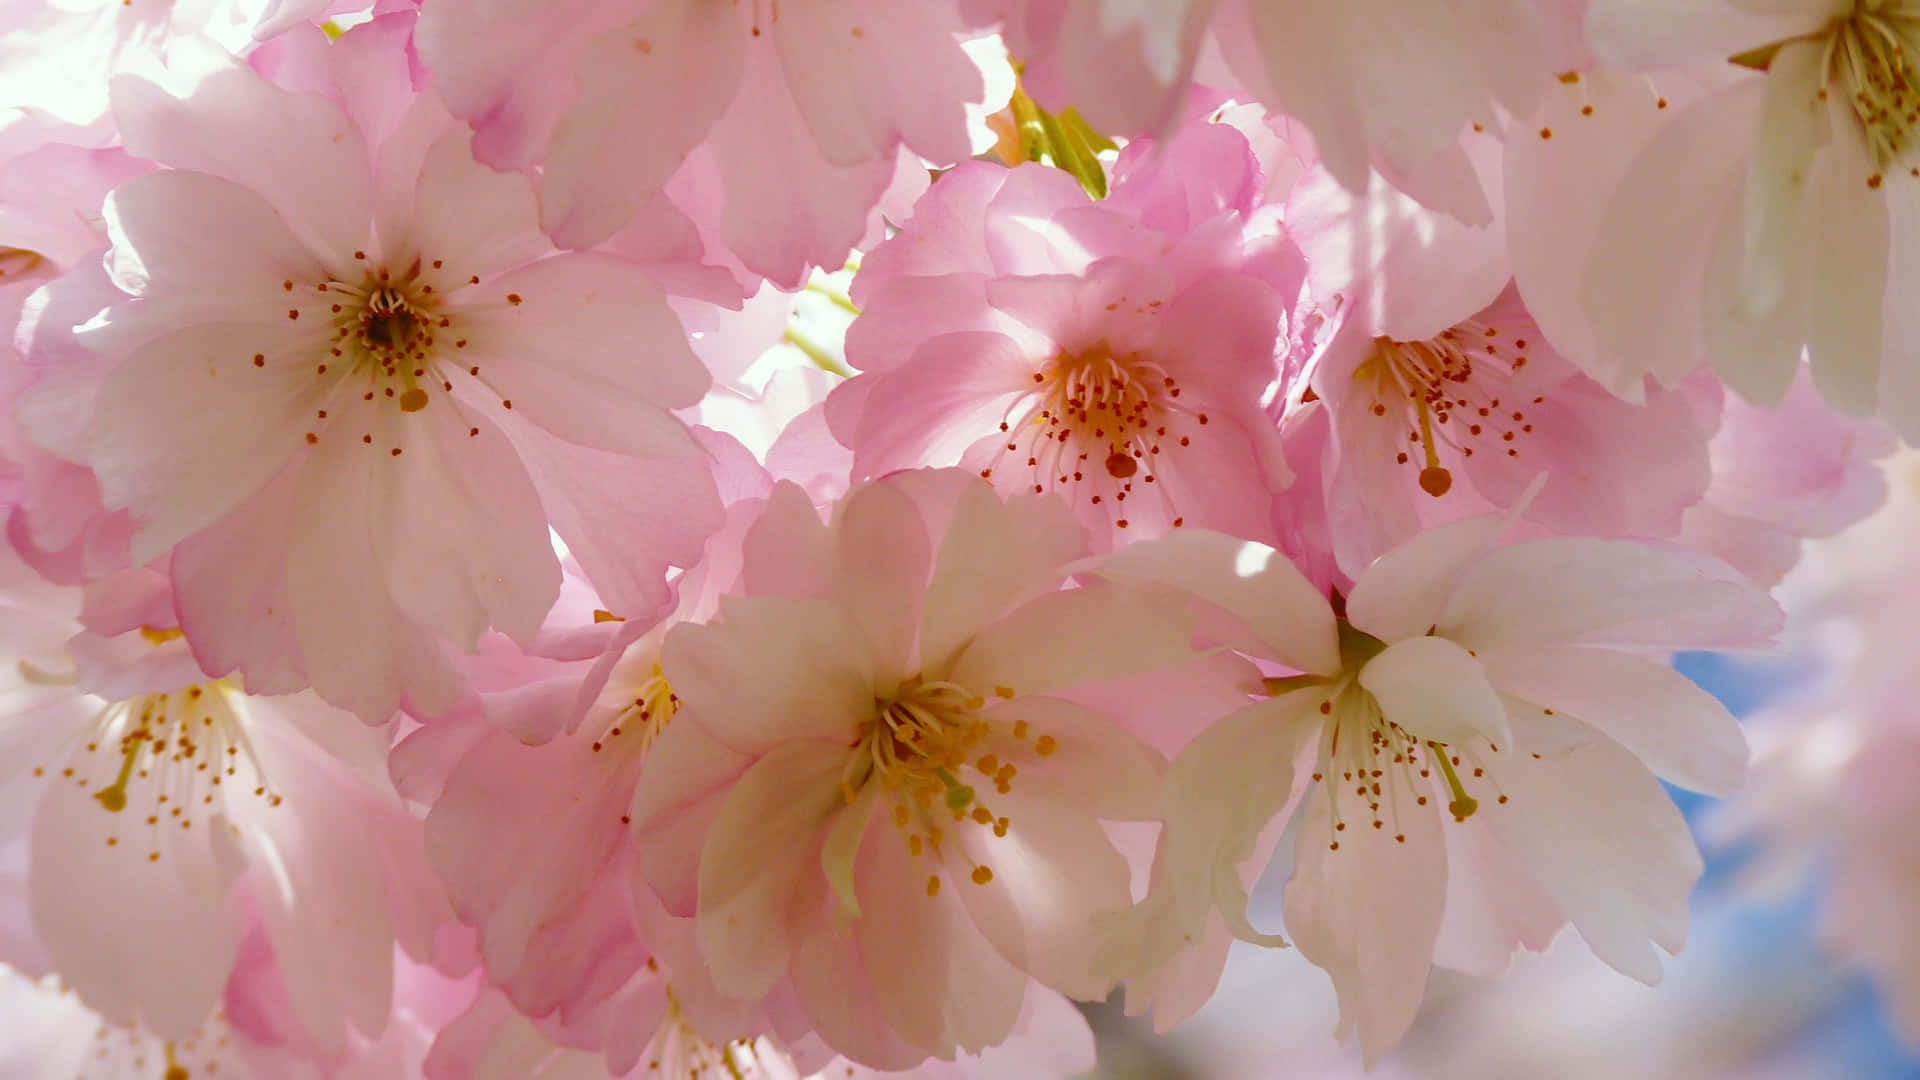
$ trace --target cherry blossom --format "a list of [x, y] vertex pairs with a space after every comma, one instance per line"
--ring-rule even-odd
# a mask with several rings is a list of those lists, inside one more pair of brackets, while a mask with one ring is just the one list
[[1097, 565], [1110, 580], [1170, 583], [1192, 590], [1225, 643], [1299, 673], [1270, 680], [1271, 697], [1222, 720], [1184, 749], [1167, 774], [1164, 836], [1152, 893], [1125, 923], [1113, 962], [1149, 974], [1194, 936], [1214, 909], [1245, 939], [1279, 943], [1248, 925], [1241, 865], [1263, 847], [1261, 833], [1297, 815], [1299, 836], [1284, 906], [1294, 945], [1335, 979], [1345, 1032], [1356, 1032], [1370, 1060], [1395, 1043], [1411, 1021], [1431, 962], [1485, 973], [1502, 969], [1514, 947], [1540, 948], [1569, 921], [1603, 961], [1648, 983], [1660, 975], [1653, 945], [1674, 953], [1684, 942], [1687, 893], [1702, 866], [1679, 815], [1654, 777], [1717, 794], [1739, 785], [1746, 746], [1726, 709], [1645, 652], [1758, 643], [1778, 627], [1778, 608], [1729, 569], [1677, 550], [1575, 537], [1492, 547], [1506, 519], [1485, 516], [1427, 532], [1379, 558], [1335, 608], [1270, 548], [1198, 530], [1124, 548]]
[[[1612, 386], [1650, 370], [1670, 385], [1705, 353], [1726, 383], [1751, 400], [1772, 405], [1784, 396], [1803, 348], [1810, 355], [1815, 384], [1827, 401], [1851, 415], [1880, 414], [1910, 439], [1920, 432], [1909, 318], [1913, 253], [1904, 243], [1920, 186], [1920, 159], [1913, 160], [1914, 103], [1910, 59], [1920, 47], [1912, 6], [1901, 0], [1733, 5], [1690, 5], [1666, 14], [1627, 0], [1599, 0], [1588, 9], [1587, 24], [1596, 57], [1620, 67], [1713, 65], [1752, 72], [1667, 117], [1624, 167], [1604, 166], [1617, 177], [1586, 271], [1584, 291], [1599, 349], [1613, 368]], [[1583, 146], [1585, 158], [1621, 155], [1615, 142], [1591, 139]]]
[[662, 671], [682, 704], [655, 743], [631, 809], [643, 874], [669, 913], [694, 917], [700, 952], [718, 991], [748, 1001], [791, 995], [814, 1032], [831, 1048], [873, 1068], [898, 1068], [998, 1045], [1013, 1028], [1029, 976], [1072, 997], [1103, 997], [1110, 982], [1090, 976], [1086, 919], [1129, 900], [1129, 869], [1099, 824], [1150, 815], [1160, 757], [1101, 715], [1058, 694], [1189, 660], [1187, 625], [1156, 596], [1108, 586], [1058, 591], [1062, 564], [1086, 551], [1079, 528], [1059, 501], [1028, 495], [1002, 500], [984, 482], [961, 473], [914, 471], [854, 488], [824, 526], [796, 487], [782, 483], [745, 543], [744, 594], [723, 599], [719, 622], [675, 629], [663, 646]]
[[[1503, 219], [1476, 228], [1429, 210], [1374, 177], [1365, 193], [1353, 195], [1317, 166], [1296, 184], [1287, 206], [1287, 227], [1308, 257], [1311, 307], [1295, 317], [1318, 322], [1309, 349], [1307, 386], [1290, 410], [1325, 409], [1332, 425], [1333, 461], [1322, 473], [1334, 556], [1349, 576], [1426, 526], [1517, 507], [1536, 476], [1546, 480], [1525, 505], [1525, 518], [1557, 533], [1668, 538], [1680, 533], [1683, 512], [1700, 500], [1710, 480], [1707, 440], [1712, 428], [1678, 390], [1644, 389], [1636, 403], [1619, 399], [1566, 362], [1513, 287]], [[1474, 143], [1476, 165], [1499, 193], [1498, 148], [1488, 136]]]
[[988, 165], [965, 166], [941, 181], [901, 232], [866, 259], [859, 277], [863, 310], [848, 338], [848, 360], [864, 372], [833, 391], [825, 415], [837, 438], [853, 450], [855, 477], [921, 464], [965, 466], [1006, 492], [1058, 492], [1067, 498], [1102, 546], [1191, 524], [1257, 537], [1271, 536], [1270, 512], [1258, 493], [1280, 489], [1289, 477], [1275, 428], [1257, 406], [1279, 377], [1274, 356], [1284, 288], [1297, 286], [1297, 261], [1271, 222], [1248, 217], [1254, 163], [1237, 131], [1213, 125], [1186, 138], [1179, 170], [1158, 168], [1149, 151], [1125, 162], [1108, 201], [1095, 205], [1066, 174], [1030, 164], [1011, 171]]
[[[115, 362], [97, 387], [90, 458], [109, 507], [127, 507], [141, 519], [132, 554], [141, 563], [171, 549], [184, 628], [209, 673], [241, 670], [260, 689], [312, 684], [323, 696], [377, 721], [403, 699], [426, 715], [448, 709], [460, 687], [443, 642], [469, 649], [489, 624], [524, 641], [538, 626], [560, 583], [547, 529], [559, 530], [615, 606], [641, 614], [667, 605], [666, 564], [692, 562], [719, 512], [702, 446], [665, 409], [693, 404], [709, 383], [657, 288], [641, 268], [601, 254], [547, 255], [524, 180], [492, 173], [469, 158], [466, 133], [406, 80], [406, 17], [394, 15], [355, 30], [303, 66], [289, 58], [283, 78], [335, 90], [336, 98], [279, 89], [250, 70], [216, 62], [175, 90], [131, 77], [116, 84], [116, 105], [131, 148], [175, 167], [123, 184], [107, 201], [113, 282], [130, 295], [109, 307], [80, 339]], [[649, 538], [618, 566], [601, 556], [613, 534]], [[625, 489], [619, 512], [586, 511], [583, 501]], [[214, 427], [180, 421], [202, 413], [226, 418]]]
[[345, 1044], [347, 1024], [376, 1037], [385, 1025], [395, 941], [422, 958], [432, 955], [434, 930], [446, 917], [428, 874], [419, 828], [385, 778], [386, 730], [361, 725], [309, 694], [270, 700], [246, 696], [229, 681], [208, 681], [168, 617], [165, 579], [143, 571], [110, 579], [88, 590], [88, 631], [77, 625], [78, 590], [16, 585], [9, 590], [7, 683], [5, 804], [32, 810], [7, 821], [8, 831], [26, 829], [29, 892], [35, 930], [62, 977], [94, 1010], [115, 1024], [139, 1024], [163, 1040], [185, 1040], [201, 1027], [221, 994], [246, 928], [257, 920], [279, 961], [291, 1011], [315, 1045], [334, 1052]]

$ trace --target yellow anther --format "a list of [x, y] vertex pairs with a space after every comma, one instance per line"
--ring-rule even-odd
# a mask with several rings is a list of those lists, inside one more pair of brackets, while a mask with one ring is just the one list
[[1041, 756], [1049, 756], [1057, 750], [1057, 741], [1052, 735], [1041, 735], [1035, 742], [1034, 748], [1036, 753]]
[[993, 879], [993, 871], [987, 866], [982, 865], [975, 868], [972, 872], [971, 877], [974, 883], [978, 885], [984, 885], [990, 883]]
[[939, 876], [928, 876], [926, 888], [926, 895], [929, 897], [935, 897], [939, 894], [941, 883]]

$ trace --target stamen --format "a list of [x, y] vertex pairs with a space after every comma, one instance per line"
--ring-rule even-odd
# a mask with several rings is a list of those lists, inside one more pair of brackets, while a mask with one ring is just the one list
[[1429, 740], [1427, 746], [1430, 755], [1439, 765], [1452, 796], [1448, 808], [1457, 820], [1465, 820], [1478, 810], [1478, 802], [1467, 794], [1447, 753], [1446, 746]]

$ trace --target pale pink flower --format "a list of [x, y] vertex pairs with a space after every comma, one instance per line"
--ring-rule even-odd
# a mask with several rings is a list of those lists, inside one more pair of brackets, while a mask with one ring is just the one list
[[1713, 477], [1702, 500], [1685, 511], [1679, 538], [1688, 545], [1717, 556], [1762, 585], [1774, 586], [1797, 563], [1805, 539], [1829, 537], [1878, 510], [1886, 500], [1888, 487], [1878, 462], [1896, 450], [1899, 442], [1883, 423], [1845, 417], [1821, 400], [1804, 365], [1782, 403], [1767, 409], [1726, 395], [1709, 449]]
[[[1852, 415], [1880, 414], [1908, 438], [1920, 437], [1920, 364], [1911, 298], [1920, 255], [1905, 241], [1920, 210], [1920, 156], [1916, 156], [1914, 55], [1920, 55], [1920, 7], [1903, 0], [1809, 0], [1763, 5], [1685, 5], [1669, 10], [1627, 0], [1594, 0], [1587, 21], [1594, 52], [1603, 61], [1630, 68], [1684, 64], [1757, 70], [1669, 116], [1624, 167], [1600, 165], [1616, 177], [1586, 270], [1584, 298], [1592, 319], [1596, 351], [1611, 368], [1595, 376], [1614, 386], [1650, 371], [1672, 386], [1704, 354], [1729, 386], [1757, 403], [1774, 404], [1786, 394], [1804, 349], [1811, 359], [1815, 386], [1831, 404]], [[1623, 156], [1617, 143], [1594, 139], [1581, 147], [1586, 160]]]
[[1064, 694], [1189, 661], [1189, 625], [1165, 595], [1106, 586], [1060, 591], [1063, 564], [1087, 550], [1081, 530], [1059, 500], [1028, 495], [1002, 499], [984, 482], [955, 471], [916, 471], [855, 487], [824, 526], [797, 487], [782, 483], [745, 543], [744, 595], [724, 598], [718, 622], [678, 627], [666, 640], [661, 665], [682, 707], [656, 741], [631, 808], [642, 873], [670, 914], [691, 917], [714, 988], [737, 999], [791, 1002], [826, 1045], [873, 1068], [899, 1068], [997, 1045], [1014, 1029], [1029, 976], [1069, 996], [1100, 998], [1111, 983], [1091, 974], [1089, 917], [1130, 901], [1130, 870], [1100, 823], [1141, 819], [1155, 802], [1161, 757], [1105, 717]]
[[[1561, 357], [1513, 288], [1504, 221], [1470, 227], [1420, 205], [1375, 176], [1358, 196], [1316, 166], [1293, 189], [1286, 224], [1308, 258], [1311, 306], [1296, 315], [1296, 325], [1314, 327], [1294, 347], [1309, 354], [1308, 393], [1288, 405], [1288, 413], [1325, 409], [1331, 421], [1330, 458], [1313, 482], [1323, 486], [1333, 554], [1343, 572], [1355, 577], [1376, 557], [1428, 527], [1496, 510], [1518, 509], [1536, 477], [1546, 478], [1521, 511], [1527, 520], [1553, 532], [1610, 537], [1668, 538], [1680, 533], [1683, 511], [1700, 500], [1709, 483], [1708, 438], [1712, 431], [1679, 392], [1652, 387], [1635, 404], [1614, 396]], [[1475, 136], [1472, 158], [1497, 203], [1500, 190], [1499, 147], [1489, 136]]]
[[1242, 135], [1223, 125], [1204, 125], [1159, 156], [1144, 147], [1124, 160], [1109, 200], [1095, 204], [1066, 173], [1030, 164], [1010, 171], [981, 163], [945, 175], [901, 232], [867, 257], [855, 282], [862, 313], [847, 337], [848, 361], [863, 371], [829, 396], [825, 416], [837, 439], [853, 450], [856, 479], [920, 465], [961, 465], [1005, 492], [1057, 492], [1067, 499], [1100, 546], [1193, 524], [1260, 538], [1271, 536], [1270, 496], [1289, 480], [1275, 427], [1260, 407], [1279, 377], [1274, 352], [1284, 290], [1297, 289], [1299, 262], [1270, 215], [1250, 215], [1259, 177]]
[[109, 189], [153, 168], [119, 149], [90, 150], [53, 141], [0, 165], [0, 324], [13, 328], [12, 341], [0, 342], [0, 365], [6, 385], [0, 419], [0, 455], [17, 472], [18, 488], [8, 496], [7, 536], [14, 549], [43, 575], [69, 584], [126, 567], [133, 523], [124, 511], [108, 511], [101, 503], [98, 482], [87, 465], [86, 431], [101, 360], [73, 340], [72, 329], [117, 296], [99, 260], [108, 240], [101, 210]]
[[426, 824], [426, 847], [457, 914], [477, 931], [480, 956], [491, 983], [529, 1017], [560, 1011], [557, 1022], [579, 1026], [592, 1011], [612, 1012], [614, 1024], [625, 1024], [623, 1005], [609, 1001], [628, 979], [653, 965], [654, 948], [629, 896], [634, 866], [628, 812], [652, 747], [681, 704], [660, 670], [660, 643], [673, 626], [713, 615], [719, 595], [737, 582], [742, 537], [765, 505], [765, 483], [755, 497], [731, 505], [727, 524], [710, 539], [706, 557], [678, 580], [679, 605], [661, 621], [627, 620], [591, 659], [555, 664], [529, 681], [512, 674], [530, 669], [521, 656], [494, 659], [509, 685], [480, 694], [478, 714], [437, 721], [412, 734], [395, 752], [393, 768], [401, 787], [418, 794], [438, 772]]
[[36, 931], [63, 980], [114, 1024], [140, 1023], [164, 1039], [186, 1039], [205, 1021], [227, 981], [244, 930], [257, 919], [278, 958], [292, 1011], [316, 1046], [337, 1052], [350, 1026], [371, 1038], [386, 1024], [394, 944], [420, 957], [432, 955], [434, 929], [448, 918], [426, 865], [420, 829], [386, 778], [387, 729], [358, 724], [313, 696], [251, 698], [227, 682], [208, 682], [172, 624], [165, 579], [133, 571], [88, 589], [85, 633], [74, 620], [80, 592], [24, 582], [8, 588], [8, 684], [0, 691], [8, 753], [3, 798], [23, 811], [8, 826], [27, 829], [29, 892]]
[[1718, 794], [1740, 783], [1746, 750], [1737, 724], [1720, 704], [1660, 661], [1664, 650], [1753, 644], [1778, 627], [1778, 608], [1726, 567], [1680, 550], [1580, 537], [1492, 547], [1506, 520], [1490, 515], [1424, 533], [1385, 555], [1364, 572], [1337, 612], [1290, 564], [1265, 547], [1197, 530], [1127, 547], [1097, 565], [1108, 579], [1180, 585], [1201, 600], [1201, 624], [1224, 644], [1299, 674], [1270, 679], [1270, 699], [1222, 719], [1182, 751], [1167, 775], [1162, 841], [1150, 896], [1123, 921], [1106, 958], [1114, 968], [1148, 975], [1188, 946], [1216, 910], [1242, 938], [1278, 944], [1246, 923], [1246, 863], [1269, 850], [1273, 830], [1298, 814], [1298, 841], [1285, 899], [1286, 926], [1301, 954], [1330, 973], [1341, 1000], [1341, 1033], [1356, 1032], [1370, 1061], [1400, 1038], [1420, 1004], [1430, 963], [1486, 974], [1501, 970], [1516, 947], [1540, 948], [1569, 922], [1603, 961], [1648, 983], [1661, 972], [1653, 945], [1677, 952], [1685, 938], [1687, 893], [1702, 867], [1683, 820], [1654, 777]]
[[141, 563], [171, 549], [183, 626], [209, 673], [242, 670], [255, 690], [312, 684], [324, 697], [380, 720], [402, 700], [428, 716], [450, 707], [460, 688], [445, 645], [469, 649], [489, 625], [523, 641], [534, 635], [560, 584], [548, 528], [560, 533], [610, 605], [640, 616], [670, 604], [665, 568], [692, 562], [720, 511], [702, 446], [667, 410], [694, 404], [709, 383], [654, 282], [642, 268], [599, 253], [555, 254], [536, 230], [526, 179], [493, 173], [470, 158], [467, 132], [409, 83], [407, 16], [389, 16], [285, 58], [280, 77], [333, 94], [289, 93], [248, 70], [215, 61], [175, 91], [132, 77], [116, 82], [116, 104], [131, 148], [175, 167], [123, 184], [108, 201], [114, 282], [131, 294], [101, 315], [81, 339], [113, 360], [94, 405], [91, 460], [108, 503], [142, 518], [132, 557]]
[[749, 269], [797, 288], [809, 264], [836, 264], [859, 238], [868, 212], [912, 154], [946, 166], [971, 156], [966, 105], [984, 100], [984, 80], [961, 44], [962, 25], [953, 0], [850, 0], [782, 6], [761, 2], [715, 5], [686, 0], [626, 0], [608, 5], [581, 0], [506, 9], [472, 0], [451, 0], [426, 7], [421, 28], [422, 53], [454, 112], [474, 125], [477, 156], [499, 169], [539, 170], [542, 226], [565, 246], [591, 246], [615, 232], [639, 206], [685, 175], [702, 189], [696, 197], [720, 201], [724, 241]]

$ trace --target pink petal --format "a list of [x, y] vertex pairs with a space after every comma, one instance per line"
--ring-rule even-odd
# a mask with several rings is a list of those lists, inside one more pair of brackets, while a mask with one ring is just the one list
[[667, 637], [660, 656], [667, 678], [686, 706], [699, 714], [703, 726], [719, 741], [742, 752], [757, 753], [799, 738], [850, 741], [858, 724], [873, 712], [874, 678], [864, 667], [865, 657], [847, 647], [859, 634], [835, 606], [822, 601], [777, 597], [730, 597], [724, 603], [721, 623], [677, 626]]
[[[1109, 719], [1084, 706], [1059, 698], [1023, 696], [998, 706], [983, 714], [996, 728], [989, 747], [1001, 761], [1013, 764], [1019, 769], [1016, 791], [1047, 791], [1047, 797], [1105, 821], [1146, 820], [1159, 815], [1161, 777], [1166, 765], [1160, 755]], [[1029, 725], [1029, 739], [1008, 738], [1006, 730], [1022, 720]], [[1050, 736], [1052, 749], [1045, 756], [1034, 751], [1030, 740]]]
[[979, 691], [1005, 685], [1018, 694], [1041, 694], [1181, 664], [1192, 658], [1187, 620], [1170, 609], [1168, 594], [1151, 589], [1096, 585], [1038, 597], [982, 631], [959, 655], [946, 677]]
[[932, 559], [931, 542], [917, 510], [907, 498], [883, 484], [869, 484], [855, 490], [837, 508], [831, 570], [834, 595], [855, 636], [840, 646], [860, 648], [872, 659], [873, 669], [879, 675], [908, 672]]
[[793, 945], [791, 924], [795, 897], [818, 858], [818, 837], [830, 814], [841, 807], [840, 779], [848, 751], [843, 745], [798, 739], [775, 748], [746, 771], [730, 789], [715, 818], [700, 861], [698, 935], [716, 987], [731, 996], [752, 999], [764, 997], [787, 968]]
[[980, 72], [960, 47], [958, 22], [950, 2], [927, 0], [909, 4], [894, 0], [826, 0], [789, 9], [771, 27], [788, 88], [808, 130], [828, 162], [845, 166], [889, 155], [900, 141], [935, 165], [949, 165], [971, 158], [963, 103], [981, 103], [985, 94]]
[[[211, 321], [218, 311], [237, 321], [252, 321], [263, 310], [274, 315], [285, 304], [280, 282], [326, 280], [330, 274], [289, 228], [284, 215], [252, 190], [225, 179], [196, 172], [163, 171], [136, 177], [121, 185], [108, 198], [104, 212], [112, 247], [106, 262], [117, 286], [136, 295], [166, 298]], [[282, 338], [295, 336], [291, 328], [277, 328]]]
[[301, 469], [289, 468], [215, 524], [179, 544], [169, 564], [178, 619], [202, 669], [220, 677], [238, 669], [253, 693], [282, 693], [307, 685], [283, 587], [293, 504], [300, 485]]
[[[257, 324], [195, 325], [150, 342], [113, 370], [100, 391], [92, 462], [108, 506], [130, 508], [144, 519], [132, 550], [135, 562], [148, 562], [188, 535], [216, 521], [264, 485], [292, 459], [322, 395], [304, 371], [303, 349], [281, 331]], [[177, 415], [221, 417], [223, 422], [195, 427], [178, 423]], [[259, 353], [271, 358], [263, 370], [256, 370], [250, 358]], [[155, 409], [154, 401], [168, 401], [168, 409]]]
[[671, 916], [692, 917], [697, 909], [698, 863], [715, 814], [734, 782], [754, 761], [716, 742], [691, 715], [688, 722], [670, 724], [657, 738], [649, 753], [650, 769], [635, 788], [629, 814], [632, 819], [629, 831], [637, 852], [639, 876]]
[[291, 512], [285, 570], [285, 596], [306, 674], [319, 695], [373, 723], [386, 720], [405, 697], [420, 714], [436, 715], [452, 707], [460, 691], [460, 676], [443, 654], [442, 647], [396, 606], [382, 574], [368, 573], [369, 568], [384, 566], [384, 553], [375, 539], [364, 508], [375, 503], [372, 469], [387, 463], [371, 461], [374, 451], [345, 439], [324, 439], [302, 472]]
[[370, 166], [361, 134], [339, 106], [325, 98], [283, 91], [244, 66], [230, 62], [184, 86], [164, 88], [137, 76], [121, 75], [110, 86], [115, 113], [129, 151], [179, 169], [211, 174], [257, 192], [328, 265], [344, 269], [354, 265], [350, 255], [368, 240]]
[[1004, 500], [984, 484], [969, 482], [957, 502], [953, 520], [943, 535], [926, 595], [920, 631], [920, 655], [924, 666], [941, 666], [995, 618], [1061, 585], [1063, 566], [1087, 550], [1081, 526], [1058, 499], [1021, 495]]
[[[1013, 794], [992, 797], [993, 810], [1012, 821], [1004, 838], [984, 829], [959, 830], [952, 845], [942, 850], [949, 877], [946, 887], [954, 890], [974, 924], [1006, 961], [1046, 985], [1079, 999], [1100, 999], [1111, 989], [1111, 981], [1092, 975], [1092, 955], [1098, 940], [1086, 932], [1095, 914], [1125, 908], [1130, 901], [1128, 865], [1087, 810], [1068, 801], [1045, 797], [1026, 797], [1025, 784], [1016, 779]], [[993, 877], [983, 885], [970, 879], [976, 865], [990, 868]]]
[[[660, 190], [738, 96], [745, 53], [738, 10], [687, 0], [668, 0], [638, 12], [624, 25], [604, 29], [582, 51], [576, 70], [578, 97], [570, 101], [546, 151], [541, 195], [544, 227], [566, 246], [584, 248], [599, 244], [626, 222], [645, 199]], [[676, 107], [660, 111], [645, 139], [630, 138], [620, 127], [636, 108], [649, 110], [660, 101], [675, 101]], [[505, 104], [540, 107], [552, 90], [529, 79]], [[562, 30], [573, 20], [563, 13], [541, 13], [538, 22]], [[470, 44], [459, 45], [466, 57], [477, 57]], [[451, 53], [457, 38], [449, 34], [444, 47]]]
[[[914, 858], [895, 837], [865, 846], [859, 870], [864, 907], [870, 914], [854, 923], [854, 936], [874, 990], [879, 1013], [903, 1038], [930, 1055], [950, 1056], [957, 1051], [975, 1052], [1003, 1041], [1017, 1018], [1026, 980], [1016, 966], [981, 939], [977, 915], [963, 906], [977, 894], [1000, 888], [1000, 879], [982, 886], [968, 879], [969, 868], [926, 857]], [[938, 895], [928, 896], [928, 877], [939, 870], [946, 870]]]
[[[865, 477], [895, 469], [923, 465], [946, 466], [958, 462], [966, 448], [982, 438], [998, 435], [1000, 424], [1008, 419], [1020, 396], [1031, 391], [1034, 366], [1012, 339], [998, 333], [960, 332], [932, 338], [918, 348], [907, 363], [879, 375], [860, 375], [834, 390], [827, 403], [827, 416], [838, 438], [855, 452], [855, 475]], [[864, 400], [853, 402], [860, 389], [865, 389]]]
[[670, 607], [673, 597], [665, 579], [669, 565], [690, 567], [700, 559], [703, 542], [723, 521], [712, 461], [701, 455], [642, 460], [574, 444], [518, 419], [501, 416], [501, 426], [538, 489], [547, 520], [592, 582], [606, 608], [628, 618], [647, 618]]
[[186, 1039], [198, 1032], [218, 1000], [237, 952], [238, 931], [225, 899], [227, 887], [242, 865], [225, 828], [149, 830], [133, 813], [109, 813], [85, 791], [70, 783], [50, 783], [33, 819], [28, 880], [36, 929], [66, 982], [101, 1016], [123, 1025], [138, 1020], [161, 1038]]
[[[412, 619], [469, 650], [489, 624], [523, 644], [532, 640], [557, 596], [561, 576], [536, 491], [508, 441], [489, 423], [473, 435], [464, 418], [439, 409], [402, 419], [407, 432], [396, 440], [407, 451], [396, 459], [374, 462], [367, 514], [394, 604]], [[370, 457], [376, 451], [355, 447]]]
[[1255, 639], [1249, 642], [1231, 627], [1203, 617], [1202, 624], [1211, 636], [1238, 649], [1282, 662], [1303, 672], [1329, 674], [1339, 671], [1340, 661], [1333, 614], [1325, 599], [1286, 558], [1269, 547], [1202, 529], [1183, 529], [1154, 540], [1126, 545], [1098, 562], [1096, 573], [1118, 582], [1167, 584], [1185, 591], [1242, 621]]

